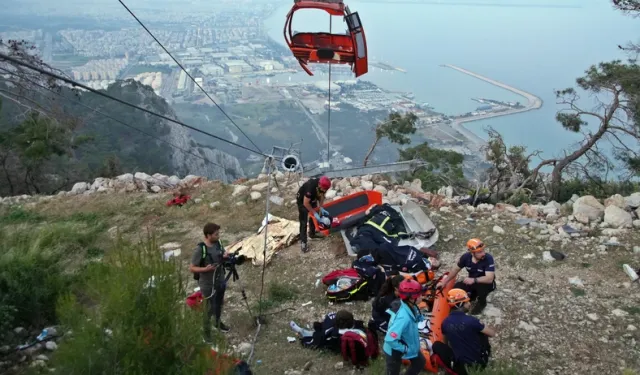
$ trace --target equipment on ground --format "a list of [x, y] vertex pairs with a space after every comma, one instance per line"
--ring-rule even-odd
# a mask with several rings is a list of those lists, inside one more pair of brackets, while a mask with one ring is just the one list
[[[308, 63], [350, 64], [356, 78], [368, 72], [367, 46], [364, 30], [357, 12], [352, 13], [342, 0], [294, 0], [294, 5], [287, 15], [283, 31], [285, 41], [303, 69], [311, 76], [314, 75], [308, 67]], [[314, 9], [327, 12], [330, 16], [330, 32], [296, 32], [292, 31], [292, 21], [294, 13], [302, 9]], [[332, 34], [331, 16], [343, 16], [347, 26], [347, 32], [343, 34]]]

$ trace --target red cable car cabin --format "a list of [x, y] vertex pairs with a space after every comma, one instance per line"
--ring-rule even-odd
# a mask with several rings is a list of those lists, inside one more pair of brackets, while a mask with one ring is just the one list
[[[368, 72], [368, 67], [366, 38], [357, 12], [351, 13], [348, 7], [340, 0], [317, 0], [313, 1], [303, 0], [294, 0], [294, 5], [288, 14], [284, 29], [285, 40], [293, 54], [298, 60], [301, 66], [309, 75], [314, 75], [307, 66], [308, 63], [321, 63], [350, 64], [356, 78]], [[297, 32], [293, 35], [292, 26], [293, 13], [301, 9], [315, 9], [324, 10], [332, 16], [343, 16], [348, 26], [348, 34], [336, 34], [321, 32], [314, 33], [308, 32]]]

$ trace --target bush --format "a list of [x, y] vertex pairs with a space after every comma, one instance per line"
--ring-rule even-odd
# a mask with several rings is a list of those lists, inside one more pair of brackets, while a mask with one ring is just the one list
[[[202, 315], [187, 308], [184, 300], [188, 292], [180, 264], [173, 261], [164, 261], [153, 240], [133, 246], [119, 242], [115, 248], [107, 251], [102, 263], [93, 263], [87, 268], [85, 287], [78, 293], [67, 293], [59, 302], [57, 312], [64, 330], [71, 330], [72, 335], [61, 344], [54, 359], [54, 366], [59, 373], [72, 375], [79, 374], [205, 374], [209, 361], [209, 347], [202, 343], [201, 329]], [[218, 349], [224, 349], [223, 339], [218, 336]]]
[[66, 249], [54, 241], [51, 234], [56, 230], [36, 230], [29, 228], [15, 228], [10, 229], [3, 228], [0, 232], [0, 247], [2, 251], [0, 255], [0, 327], [3, 331], [17, 325], [41, 327], [46, 324], [55, 322], [55, 304], [59, 295], [71, 285], [74, 275], [63, 272], [62, 251]]

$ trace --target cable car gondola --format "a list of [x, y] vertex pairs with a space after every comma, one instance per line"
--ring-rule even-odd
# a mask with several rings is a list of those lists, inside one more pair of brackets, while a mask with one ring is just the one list
[[[348, 7], [340, 0], [294, 0], [294, 5], [287, 15], [287, 19], [284, 28], [284, 34], [285, 40], [293, 54], [298, 60], [301, 66], [309, 75], [314, 75], [307, 66], [308, 63], [321, 63], [350, 64], [356, 78], [368, 72], [368, 67], [366, 38], [357, 12], [351, 13]], [[300, 32], [292, 33], [292, 19], [295, 12], [301, 9], [316, 9], [325, 11], [332, 16], [344, 16], [348, 29], [346, 34], [337, 34], [322, 32]]]

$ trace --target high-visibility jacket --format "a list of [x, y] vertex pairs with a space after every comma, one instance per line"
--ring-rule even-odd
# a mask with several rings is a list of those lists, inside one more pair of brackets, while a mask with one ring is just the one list
[[402, 218], [398, 212], [392, 208], [389, 204], [385, 203], [385, 204], [371, 208], [370, 217], [364, 224], [374, 227], [388, 237], [395, 238], [406, 233], [406, 229]]

